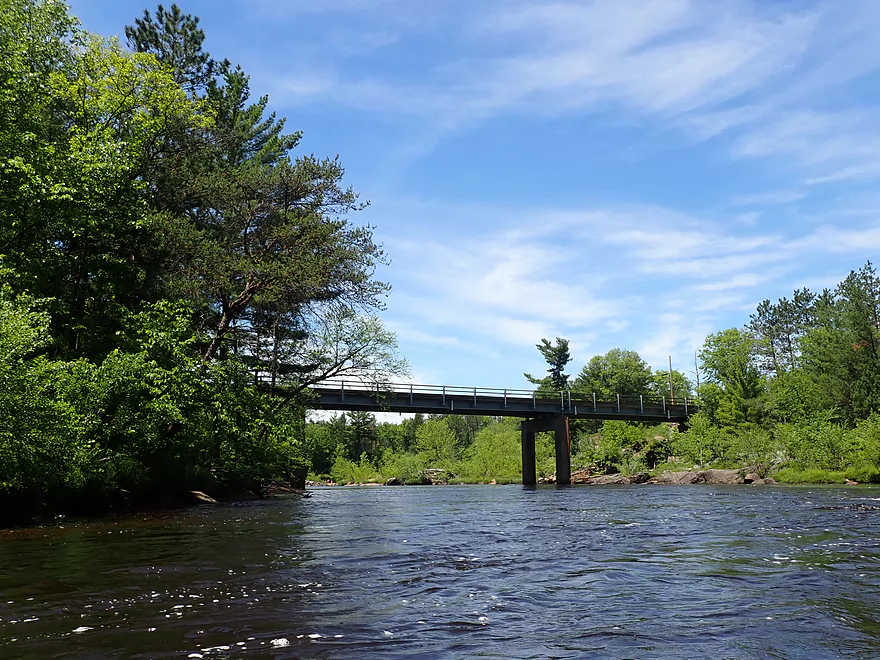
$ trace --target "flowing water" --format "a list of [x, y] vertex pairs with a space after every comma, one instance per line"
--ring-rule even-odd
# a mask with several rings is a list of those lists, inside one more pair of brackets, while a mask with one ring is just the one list
[[163, 515], [135, 516], [0, 532], [0, 658], [470, 658], [880, 658], [880, 489], [811, 487], [617, 486], [524, 489], [518, 486], [317, 488], [310, 499], [293, 498], [206, 507]]

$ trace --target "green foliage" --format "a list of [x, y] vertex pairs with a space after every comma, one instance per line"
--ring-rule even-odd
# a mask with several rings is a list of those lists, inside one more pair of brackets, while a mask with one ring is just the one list
[[507, 419], [481, 428], [472, 444], [466, 451], [462, 461], [454, 472], [461, 479], [468, 482], [486, 483], [494, 479], [500, 483], [517, 481], [521, 478], [522, 466], [519, 424], [514, 420]]
[[841, 484], [845, 482], [846, 476], [843, 471], [833, 471], [817, 468], [810, 468], [801, 470], [794, 468], [785, 468], [774, 473], [773, 478], [777, 481], [784, 483], [823, 484]]
[[[349, 373], [377, 381], [407, 371], [394, 338], [375, 316], [389, 287], [373, 277], [385, 258], [369, 227], [354, 227], [342, 216], [364, 206], [344, 183], [339, 159], [289, 155], [301, 136], [283, 134], [284, 120], [267, 113], [267, 96], [252, 102], [248, 75], [205, 54], [198, 19], [173, 7], [146, 14], [125, 32], [135, 52], [79, 29], [64, 4], [50, 0], [0, 0], [0, 414], [0, 517], [19, 512], [23, 500], [64, 510], [90, 502], [98, 507], [171, 498], [192, 488], [259, 492], [268, 481], [288, 478], [305, 460], [306, 447], [316, 469], [329, 470], [336, 447], [331, 430], [306, 437], [303, 387], [321, 379]], [[379, 454], [385, 441], [369, 418], [354, 416], [346, 451]]]
[[662, 441], [655, 440], [657, 429], [644, 427], [638, 424], [621, 421], [604, 421], [596, 435], [579, 438], [579, 453], [574, 458], [573, 465], [590, 467], [601, 473], [613, 473], [618, 472], [629, 475], [645, 471], [659, 460], [665, 460], [668, 450], [666, 436], [661, 434]]
[[536, 347], [542, 355], [549, 366], [547, 370], [548, 376], [541, 378], [537, 378], [527, 373], [523, 375], [528, 381], [539, 386], [543, 390], [559, 392], [568, 388], [568, 375], [564, 373], [565, 366], [572, 360], [569, 349], [569, 340], [557, 337], [554, 345], [547, 338], [542, 338], [540, 342]]
[[155, 19], [146, 9], [142, 18], [135, 19], [135, 25], [125, 27], [125, 33], [130, 47], [135, 51], [153, 53], [160, 62], [170, 70], [175, 82], [191, 92], [205, 89], [213, 81], [215, 73], [228, 66], [228, 62], [218, 64], [201, 48], [206, 35], [198, 26], [199, 18], [181, 12], [180, 8], [174, 3], [168, 11], [160, 4], [157, 9]]
[[599, 398], [611, 399], [618, 394], [625, 395], [642, 395], [651, 393], [654, 382], [650, 368], [635, 351], [616, 348], [601, 356], [594, 356], [582, 370], [573, 383], [571, 390], [586, 394], [596, 393]]
[[344, 451], [338, 451], [335, 457], [330, 473], [333, 480], [337, 483], [343, 484], [352, 483], [374, 483], [382, 481], [382, 477], [379, 473], [375, 464], [368, 458], [366, 454], [362, 454], [360, 458], [357, 462], [351, 460], [346, 457]]
[[677, 404], [683, 402], [685, 398], [694, 399], [693, 385], [681, 372], [673, 369], [672, 374], [672, 388], [670, 392], [670, 379], [668, 370], [662, 370], [654, 372], [651, 377], [652, 381], [650, 387], [653, 394], [664, 397], [669, 401], [675, 401]]
[[424, 473], [425, 469], [431, 467], [428, 463], [426, 455], [422, 454], [402, 453], [397, 453], [389, 451], [384, 454], [379, 466], [382, 480], [386, 481], [393, 478], [399, 480], [402, 484], [419, 485], [425, 482]]
[[710, 418], [705, 413], [699, 413], [690, 417], [687, 431], [675, 435], [672, 444], [673, 454], [686, 464], [703, 466], [722, 461], [729, 455], [732, 442], [729, 434], [711, 422]]
[[444, 468], [451, 468], [452, 464], [459, 458], [459, 448], [456, 436], [450, 428], [445, 419], [430, 419], [418, 428], [416, 435], [416, 448], [419, 452], [424, 454], [431, 467]]
[[44, 357], [33, 357], [31, 353], [49, 344], [49, 316], [36, 308], [40, 303], [22, 295], [16, 300], [8, 289], [0, 291], [0, 502], [5, 494], [19, 492], [34, 497], [84, 485], [95, 469], [94, 459], [96, 447], [82, 432], [83, 420], [74, 408], [58, 394], [58, 386], [71, 378], [79, 366], [52, 362]]
[[858, 450], [855, 435], [844, 426], [832, 420], [831, 415], [823, 414], [800, 422], [780, 425], [776, 427], [775, 433], [787, 452], [790, 467], [798, 469], [818, 468], [828, 470], [841, 470], [851, 464]]
[[[708, 378], [708, 386], [721, 387], [721, 392], [712, 391], [711, 398], [714, 402], [713, 414], [720, 423], [725, 426], [757, 420], [760, 403], [758, 399], [764, 393], [764, 383], [755, 362], [756, 358], [757, 344], [756, 338], [749, 333], [735, 328], [731, 328], [708, 336], [700, 353], [703, 368]], [[700, 395], [710, 399], [710, 395], [701, 390]]]

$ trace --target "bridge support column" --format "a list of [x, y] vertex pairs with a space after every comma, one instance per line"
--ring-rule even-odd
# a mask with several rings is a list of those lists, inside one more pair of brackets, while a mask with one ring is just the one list
[[571, 482], [571, 465], [570, 442], [568, 417], [562, 416], [557, 416], [554, 420], [555, 449], [556, 469], [556, 481], [557, 485], [569, 485]]
[[536, 452], [535, 439], [536, 431], [527, 429], [528, 421], [523, 421], [521, 427], [522, 451], [522, 481], [523, 485], [528, 486], [536, 485], [537, 481], [536, 472]]
[[536, 473], [535, 436], [536, 432], [550, 431], [554, 432], [555, 440], [556, 468], [556, 484], [566, 485], [571, 483], [571, 463], [568, 418], [561, 414], [533, 419], [529, 419], [521, 421], [523, 478], [523, 485], [533, 485], [537, 484]]

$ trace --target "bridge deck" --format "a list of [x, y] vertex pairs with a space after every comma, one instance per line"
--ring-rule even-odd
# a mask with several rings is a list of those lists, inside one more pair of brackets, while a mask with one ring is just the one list
[[317, 395], [310, 405], [315, 408], [328, 410], [505, 416], [532, 418], [552, 415], [588, 419], [611, 419], [650, 422], [685, 422], [688, 416], [696, 411], [694, 404], [686, 399], [674, 404], [661, 397], [633, 396], [616, 396], [613, 401], [600, 400], [593, 395], [576, 394], [569, 391], [549, 393], [532, 390], [523, 390], [387, 383], [375, 386], [354, 381], [323, 381], [310, 389]]

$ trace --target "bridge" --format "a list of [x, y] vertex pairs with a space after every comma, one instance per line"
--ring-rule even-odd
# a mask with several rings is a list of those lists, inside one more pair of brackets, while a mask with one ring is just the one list
[[696, 411], [692, 402], [685, 398], [677, 403], [662, 396], [618, 395], [611, 399], [567, 391], [552, 392], [541, 390], [527, 390], [391, 383], [370, 384], [359, 381], [327, 380], [310, 387], [315, 399], [308, 404], [313, 408], [328, 410], [501, 416], [521, 417], [523, 485], [536, 485], [535, 433], [551, 431], [555, 434], [556, 478], [558, 484], [569, 484], [571, 471], [569, 419], [621, 420], [658, 423], [663, 422], [686, 423], [688, 416]]

